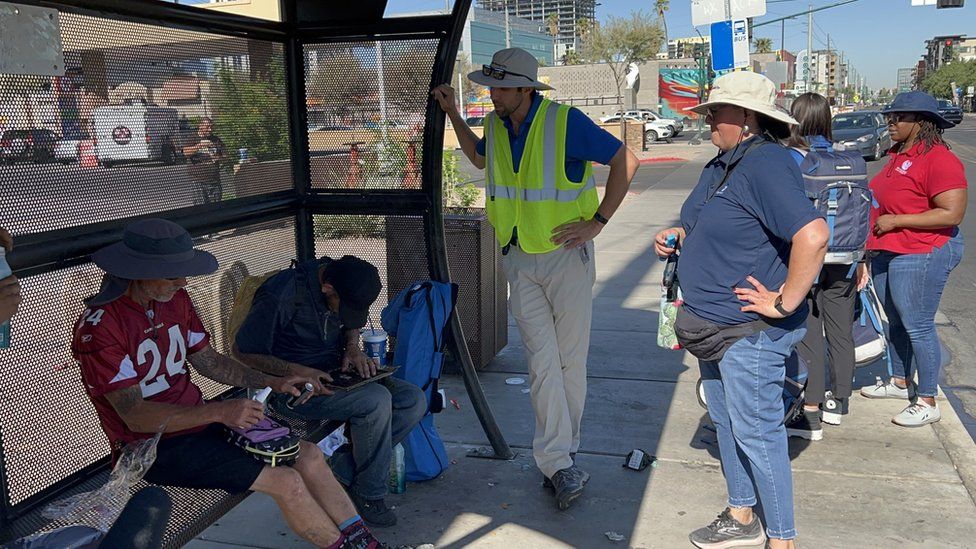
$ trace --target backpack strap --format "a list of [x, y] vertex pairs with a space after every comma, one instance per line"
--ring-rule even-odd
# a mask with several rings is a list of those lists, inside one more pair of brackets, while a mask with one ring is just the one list
[[838, 207], [838, 189], [835, 187], [829, 190], [828, 195], [826, 218], [829, 230], [829, 238], [828, 247], [833, 246], [834, 244], [834, 232]]

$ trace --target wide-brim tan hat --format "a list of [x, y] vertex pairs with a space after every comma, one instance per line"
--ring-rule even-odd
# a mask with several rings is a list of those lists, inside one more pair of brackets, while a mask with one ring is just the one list
[[696, 106], [684, 109], [702, 115], [707, 115], [707, 107], [718, 104], [729, 104], [760, 113], [780, 122], [791, 125], [799, 125], [795, 119], [775, 104], [777, 93], [775, 85], [770, 79], [758, 73], [746, 71], [736, 71], [719, 77], [714, 81], [707, 101]]
[[509, 48], [498, 51], [494, 54], [490, 65], [483, 66], [482, 70], [472, 72], [468, 74], [468, 80], [487, 87], [504, 88], [531, 87], [540, 90], [553, 90], [551, 86], [538, 81], [538, 72], [539, 64], [535, 57], [527, 51], [520, 48]]

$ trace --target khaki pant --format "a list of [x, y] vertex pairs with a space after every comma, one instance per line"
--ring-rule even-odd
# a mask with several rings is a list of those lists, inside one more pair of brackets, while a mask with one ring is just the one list
[[595, 280], [594, 247], [590, 241], [581, 249], [560, 249], [544, 254], [527, 254], [513, 245], [502, 261], [510, 287], [510, 309], [517, 323], [527, 356], [531, 387], [531, 397], [535, 415], [535, 435], [533, 441], [533, 451], [537, 466], [548, 477], [573, 464], [569, 454], [577, 451], [580, 444], [580, 424], [586, 396], [586, 367], [592, 312], [592, 291]]

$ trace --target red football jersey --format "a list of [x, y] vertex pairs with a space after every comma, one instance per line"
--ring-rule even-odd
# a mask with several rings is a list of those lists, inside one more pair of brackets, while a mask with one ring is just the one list
[[[168, 303], [151, 302], [148, 310], [125, 295], [105, 305], [85, 309], [75, 327], [71, 351], [81, 367], [82, 379], [98, 414], [102, 427], [115, 450], [126, 443], [151, 437], [154, 433], [137, 433], [130, 430], [107, 399], [106, 394], [138, 384], [145, 400], [183, 406], [203, 405], [202, 392], [191, 381], [186, 362], [189, 355], [204, 349], [209, 343], [209, 337], [185, 290], [181, 288]], [[167, 434], [171, 436], [204, 429], [200, 428]]]

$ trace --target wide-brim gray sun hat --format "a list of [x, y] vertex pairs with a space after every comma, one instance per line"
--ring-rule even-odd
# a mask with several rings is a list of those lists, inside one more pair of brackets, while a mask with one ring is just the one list
[[101, 249], [91, 255], [95, 264], [111, 275], [130, 280], [177, 278], [209, 274], [217, 271], [218, 263], [215, 257], [208, 252], [194, 249], [192, 239], [188, 232], [176, 223], [162, 219], [144, 219], [132, 223], [125, 227], [121, 241]]
[[538, 72], [539, 64], [535, 57], [527, 51], [520, 48], [509, 48], [498, 51], [494, 54], [490, 65], [484, 65], [481, 70], [468, 73], [468, 80], [487, 87], [504, 88], [529, 87], [539, 90], [553, 90], [551, 86], [538, 81]]
[[757, 73], [746, 71], [737, 71], [720, 76], [714, 81], [707, 101], [684, 110], [694, 112], [701, 115], [706, 115], [709, 106], [721, 104], [733, 105], [756, 112], [788, 125], [798, 125], [797, 121], [785, 111], [776, 105], [777, 90], [775, 85], [769, 78]]

